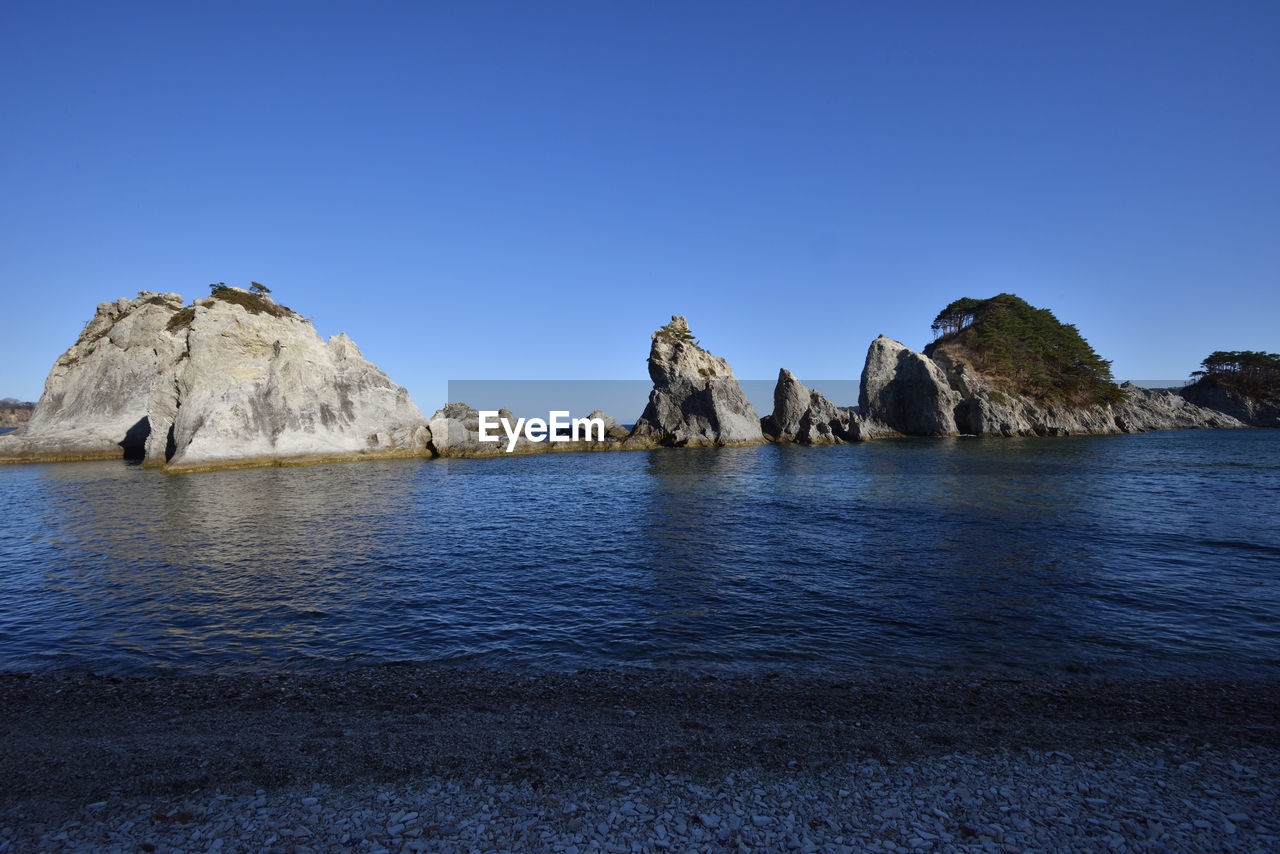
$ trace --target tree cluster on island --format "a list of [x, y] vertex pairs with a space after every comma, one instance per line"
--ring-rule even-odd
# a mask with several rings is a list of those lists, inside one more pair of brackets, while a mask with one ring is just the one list
[[930, 327], [937, 338], [926, 349], [926, 354], [942, 349], [955, 353], [993, 383], [1040, 400], [1061, 400], [1076, 405], [1119, 403], [1126, 394], [1113, 380], [1110, 361], [1101, 358], [1073, 325], [1060, 322], [1050, 310], [1037, 308], [1013, 294], [1005, 293], [986, 299], [960, 298], [941, 310]]
[[1248, 350], [1242, 351], [1215, 351], [1201, 362], [1201, 370], [1194, 371], [1191, 376], [1196, 379], [1194, 385], [1206, 387], [1220, 386], [1232, 390], [1245, 397], [1259, 400], [1280, 392], [1280, 354]]

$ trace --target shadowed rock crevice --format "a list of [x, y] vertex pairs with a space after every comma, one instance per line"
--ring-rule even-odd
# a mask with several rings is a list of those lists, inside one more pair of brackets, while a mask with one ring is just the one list
[[144, 459], [147, 442], [151, 429], [149, 418], [143, 417], [128, 430], [122, 440], [118, 443], [123, 450], [123, 460], [134, 462], [140, 462]]

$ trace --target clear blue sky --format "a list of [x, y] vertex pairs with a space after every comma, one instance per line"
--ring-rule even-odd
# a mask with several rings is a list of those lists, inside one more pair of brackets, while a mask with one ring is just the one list
[[773, 377], [782, 365], [805, 377], [857, 378], [869, 342], [880, 332], [922, 347], [935, 313], [953, 298], [1011, 291], [1077, 325], [1123, 379], [1184, 377], [1212, 349], [1280, 349], [1280, 2], [977, 3], [232, 3], [202, 4], [56, 3], [9, 0], [0, 6], [0, 279], [5, 283], [0, 395], [35, 399], [49, 368], [100, 302], [146, 289], [205, 296], [207, 283], [261, 281], [328, 335], [344, 330], [428, 412], [442, 404], [448, 379], [644, 378], [649, 333], [676, 312], [743, 378]]

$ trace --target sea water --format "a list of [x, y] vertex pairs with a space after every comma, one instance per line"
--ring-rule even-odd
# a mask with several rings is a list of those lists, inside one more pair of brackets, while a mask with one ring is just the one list
[[622, 667], [740, 670], [779, 668], [850, 673], [892, 669], [1039, 673], [1273, 675], [1280, 673], [1280, 431], [1240, 430], [1040, 439], [910, 439], [821, 448], [791, 447], [564, 454], [475, 460], [405, 460], [171, 475], [118, 462], [0, 466], [0, 671], [69, 668], [118, 673], [315, 668], [397, 660], [522, 669]]

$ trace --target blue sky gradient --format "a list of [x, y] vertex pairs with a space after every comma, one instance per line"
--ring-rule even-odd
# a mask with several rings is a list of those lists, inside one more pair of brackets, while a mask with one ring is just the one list
[[598, 3], [154, 4], [8, 2], [0, 5], [0, 279], [6, 284], [0, 395], [35, 400], [52, 361], [71, 343], [97, 303], [145, 289], [206, 296], [208, 283], [261, 281], [328, 335], [344, 330], [428, 412], [444, 402], [448, 379], [644, 379], [649, 333], [676, 312], [743, 378], [772, 378], [783, 365], [801, 376], [857, 378], [869, 342], [880, 332], [921, 347], [937, 310], [955, 298], [1011, 291], [1077, 325], [1123, 380], [1183, 377], [1212, 349], [1280, 349], [1280, 3]]

